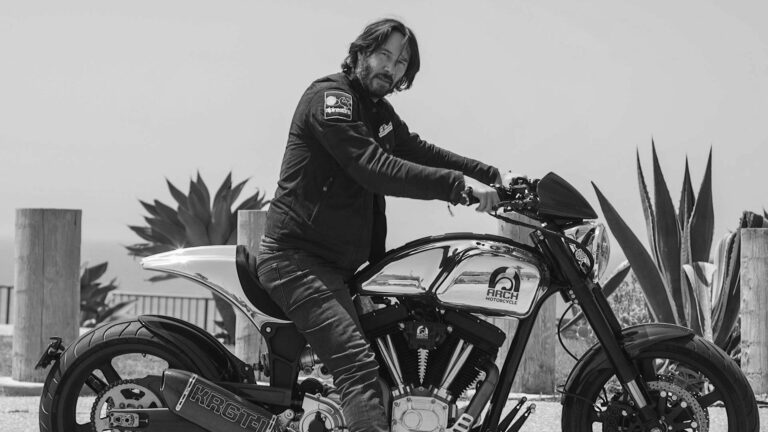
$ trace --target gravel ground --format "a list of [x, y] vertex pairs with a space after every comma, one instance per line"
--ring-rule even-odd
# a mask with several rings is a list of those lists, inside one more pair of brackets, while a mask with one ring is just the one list
[[[0, 397], [0, 429], [4, 432], [29, 432], [38, 431], [38, 407], [39, 397]], [[521, 430], [523, 432], [560, 432], [560, 420], [561, 406], [559, 402], [543, 401], [532, 401], [537, 404], [535, 413], [531, 415]], [[712, 423], [709, 431], [716, 432], [726, 431], [725, 426], [717, 421], [719, 408], [712, 408], [710, 412]], [[768, 409], [763, 408], [759, 410], [761, 425], [768, 425]], [[91, 407], [86, 404], [79, 408], [79, 415], [87, 416]], [[510, 409], [517, 403], [512, 399], [506, 408]]]

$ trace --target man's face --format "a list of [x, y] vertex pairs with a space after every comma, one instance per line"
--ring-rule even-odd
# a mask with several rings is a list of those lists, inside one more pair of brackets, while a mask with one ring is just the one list
[[394, 91], [395, 86], [403, 76], [408, 66], [409, 56], [408, 48], [404, 41], [404, 36], [398, 32], [392, 32], [384, 44], [366, 56], [360, 58], [356, 70], [356, 74], [369, 93], [375, 97], [381, 98]]

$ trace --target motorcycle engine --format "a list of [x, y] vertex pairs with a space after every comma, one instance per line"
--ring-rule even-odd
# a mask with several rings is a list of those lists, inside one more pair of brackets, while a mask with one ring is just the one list
[[433, 307], [398, 303], [360, 316], [362, 326], [375, 351], [380, 364], [381, 375], [390, 387], [392, 398], [390, 410], [391, 430], [395, 432], [441, 432], [450, 428], [456, 431], [463, 431], [462, 422], [456, 421], [459, 413], [455, 402], [465, 391], [470, 389], [485, 375], [483, 365], [494, 360], [499, 348], [505, 339], [505, 335], [500, 329], [468, 313], [449, 310], [437, 312]]

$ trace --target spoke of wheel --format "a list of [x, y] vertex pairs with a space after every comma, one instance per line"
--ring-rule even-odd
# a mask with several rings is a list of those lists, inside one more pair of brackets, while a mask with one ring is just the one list
[[97, 394], [98, 394], [106, 388], [107, 384], [96, 375], [92, 373], [92, 374], [87, 377], [85, 381], [86, 385]]
[[109, 383], [113, 383], [121, 380], [121, 378], [111, 363], [107, 362], [99, 367], [98, 369], [101, 370], [105, 377]]
[[710, 406], [716, 402], [722, 400], [721, 394], [718, 389], [714, 389], [713, 391], [709, 393], [698, 398], [697, 399], [702, 408], [706, 408]]

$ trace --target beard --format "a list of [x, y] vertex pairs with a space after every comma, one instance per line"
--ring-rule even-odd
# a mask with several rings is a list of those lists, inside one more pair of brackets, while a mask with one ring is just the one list
[[384, 73], [374, 73], [370, 64], [366, 61], [362, 61], [358, 71], [358, 76], [360, 81], [369, 93], [373, 96], [381, 98], [386, 96], [394, 91], [395, 87], [395, 83], [391, 75]]

